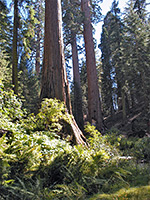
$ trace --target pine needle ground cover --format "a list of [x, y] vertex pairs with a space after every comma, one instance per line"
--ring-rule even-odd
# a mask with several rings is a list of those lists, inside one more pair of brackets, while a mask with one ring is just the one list
[[[88, 123], [84, 129], [88, 136], [87, 139], [89, 147], [79, 146], [73, 145], [69, 126], [71, 116], [66, 113], [66, 109], [63, 103], [53, 99], [45, 99], [42, 103], [41, 108], [37, 115], [31, 114], [22, 109], [22, 102], [15, 96], [11, 90], [5, 90], [1, 83], [0, 90], [0, 178], [0, 200], [33, 200], [44, 199], [42, 200], [59, 199], [67, 200], [86, 199], [142, 199], [149, 200], [150, 190], [149, 186], [150, 178], [148, 159], [146, 161], [147, 163], [140, 164], [140, 155], [146, 151], [149, 156], [149, 152], [147, 146], [146, 137], [144, 143], [136, 141], [135, 144], [130, 146], [127, 139], [122, 138], [115, 133], [111, 132], [102, 136], [95, 128]], [[129, 151], [122, 150], [125, 144]], [[141, 144], [142, 148], [139, 148]]]

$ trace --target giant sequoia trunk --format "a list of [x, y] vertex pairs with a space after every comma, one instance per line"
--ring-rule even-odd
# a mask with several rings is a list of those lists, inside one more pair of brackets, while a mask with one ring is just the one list
[[18, 74], [17, 70], [18, 64], [17, 46], [17, 37], [18, 33], [17, 35], [18, 23], [18, 0], [15, 0], [14, 3], [14, 17], [13, 32], [13, 50], [12, 55], [13, 53], [12, 57], [13, 55], [12, 60], [12, 82], [14, 86], [14, 93], [17, 94], [18, 92]]
[[81, 2], [82, 10], [84, 14], [84, 38], [85, 42], [86, 58], [87, 71], [88, 81], [88, 117], [90, 122], [96, 122], [96, 127], [101, 131], [103, 130], [103, 126], [101, 109], [101, 105], [99, 92], [97, 75], [96, 66], [96, 62], [94, 48], [93, 38], [92, 31], [92, 27], [90, 17], [90, 0], [81, 0]]
[[82, 130], [83, 128], [83, 119], [82, 102], [82, 96], [80, 80], [79, 68], [78, 55], [76, 39], [76, 36], [73, 36], [71, 44], [72, 46], [72, 53], [73, 69], [74, 86], [74, 116], [77, 122], [77, 123]]
[[[68, 81], [67, 79], [65, 67], [65, 63], [63, 47], [62, 28], [61, 7], [61, 0], [45, 0], [45, 29], [44, 50], [44, 59], [42, 71], [42, 78], [41, 99], [44, 98], [56, 98], [62, 101], [64, 101], [70, 114], [72, 113], [71, 109], [70, 98]], [[74, 119], [72, 119], [72, 123], [70, 125], [75, 138], [77, 144], [85, 144], [84, 139], [84, 137], [82, 133], [78, 127]]]
[[45, 0], [45, 29], [44, 50], [44, 58], [42, 72], [42, 83], [41, 94], [41, 98], [56, 98], [66, 103], [69, 113], [71, 113], [70, 99], [69, 94], [68, 82], [66, 74], [65, 66], [65, 62], [63, 48], [62, 28], [61, 9], [61, 1], [59, 0]]

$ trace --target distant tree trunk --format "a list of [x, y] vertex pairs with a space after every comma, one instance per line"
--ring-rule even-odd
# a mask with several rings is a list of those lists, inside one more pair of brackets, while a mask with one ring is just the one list
[[83, 119], [82, 102], [82, 97], [81, 86], [80, 79], [79, 68], [78, 55], [76, 39], [76, 36], [73, 36], [71, 44], [72, 46], [72, 53], [73, 69], [74, 86], [74, 116], [77, 122], [77, 123], [82, 130], [83, 130]]
[[125, 93], [124, 89], [122, 89], [122, 94], [121, 92], [122, 96], [122, 105], [123, 119], [123, 125], [125, 123], [126, 117], [126, 106]]
[[18, 66], [18, 62], [17, 47], [17, 40], [18, 32], [17, 34], [18, 24], [18, 0], [14, 0], [14, 17], [13, 32], [13, 51], [12, 55], [13, 53], [12, 58], [12, 82], [14, 86], [14, 93], [17, 94], [18, 92], [18, 71], [17, 73], [18, 69], [17, 71]]
[[[150, 134], [150, 119], [149, 119], [148, 118], [147, 127], [147, 133]], [[149, 117], [150, 118], [150, 115]]]
[[40, 70], [40, 44], [41, 40], [40, 35], [41, 31], [40, 24], [38, 24], [37, 31], [37, 36], [36, 51], [36, 62], [35, 67], [37, 76], [39, 76]]
[[99, 92], [97, 75], [96, 66], [96, 62], [94, 48], [93, 38], [92, 31], [92, 27], [90, 17], [90, 0], [81, 0], [81, 4], [82, 10], [84, 14], [84, 38], [85, 42], [86, 58], [87, 71], [88, 81], [88, 117], [91, 124], [93, 120], [96, 124], [96, 127], [100, 130], [102, 131], [103, 129], [103, 123], [101, 109], [101, 105]]
[[[112, 118], [114, 115], [114, 108], [113, 95], [112, 86], [113, 84], [111, 79], [111, 75], [109, 72], [108, 76], [109, 74], [109, 91], [111, 94], [110, 96], [109, 94], [110, 102], [109, 100], [110, 104], [109, 107], [110, 105], [110, 111]], [[107, 97], [106, 96], [106, 98], [107, 98]]]
[[37, 36], [36, 45], [36, 59], [35, 68], [37, 76], [39, 76], [40, 72], [40, 65], [41, 67], [40, 63], [41, 59], [40, 55], [41, 49], [40, 50], [41, 40], [41, 36], [42, 30], [41, 32], [42, 27], [41, 29], [42, 25], [41, 26], [42, 20], [41, 18], [42, 14], [42, 0], [38, 0], [36, 4], [36, 9], [38, 17], [37, 16], [39, 23], [37, 24], [36, 31], [36, 38]]
[[[67, 108], [69, 113], [71, 114], [72, 113], [70, 100], [69, 87], [65, 67], [65, 63], [63, 45], [62, 28], [61, 7], [61, 0], [45, 0], [45, 28], [44, 49], [44, 59], [42, 71], [42, 78], [41, 99], [44, 98], [56, 98], [60, 100], [65, 102]], [[85, 140], [84, 142], [85, 137], [84, 136], [78, 127], [73, 117], [70, 125], [77, 144], [85, 144]]]

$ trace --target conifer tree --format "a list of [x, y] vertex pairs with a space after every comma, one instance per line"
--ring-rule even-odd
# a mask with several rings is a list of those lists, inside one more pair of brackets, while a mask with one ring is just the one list
[[[139, 120], [143, 123], [144, 118], [148, 118], [146, 116], [148, 112], [149, 102], [149, 81], [150, 81], [148, 77], [149, 77], [150, 70], [148, 62], [149, 60], [149, 54], [147, 50], [149, 33], [146, 18], [144, 20], [140, 18], [138, 13], [134, 11], [134, 5], [132, 1], [130, 1], [128, 6], [126, 9], [126, 13], [123, 20], [124, 24], [124, 28], [123, 37], [121, 48], [122, 53], [121, 60], [123, 61], [122, 70], [124, 73], [125, 79], [125, 83], [124, 87], [126, 90], [128, 94], [129, 103], [132, 108], [136, 109], [138, 105], [141, 109], [143, 119]], [[145, 130], [147, 125], [146, 125], [145, 123], [145, 129], [144, 127]]]
[[111, 11], [112, 15], [113, 15], [111, 24], [112, 30], [111, 35], [112, 45], [111, 43], [112, 59], [112, 64], [114, 68], [115, 77], [116, 85], [117, 83], [117, 88], [116, 92], [117, 98], [118, 110], [122, 110], [123, 116], [123, 122], [125, 122], [126, 117], [128, 110], [128, 104], [126, 91], [125, 80], [125, 75], [123, 69], [122, 71], [123, 62], [121, 59], [122, 54], [121, 50], [122, 36], [123, 24], [121, 21], [120, 14], [120, 10], [118, 7], [118, 1], [114, 0], [112, 4]]
[[18, 56], [17, 49], [18, 33], [18, 0], [14, 0], [14, 20], [13, 24], [14, 22], [13, 27], [13, 59], [12, 64], [13, 62], [12, 67], [12, 82], [14, 86], [14, 91], [17, 95], [18, 91]]
[[111, 9], [107, 14], [104, 20], [103, 31], [101, 37], [101, 45], [100, 45], [102, 52], [102, 56], [103, 78], [103, 82], [102, 89], [103, 99], [106, 107], [107, 113], [113, 115], [114, 105], [116, 110], [122, 110], [123, 114], [123, 121], [125, 121], [127, 112], [128, 110], [128, 105], [126, 89], [125, 82], [125, 76], [123, 68], [123, 60], [121, 59], [122, 53], [121, 51], [122, 35], [123, 26], [120, 17], [120, 10], [118, 7], [118, 2], [114, 0], [112, 4], [112, 8]]
[[[13, 31], [13, 42], [12, 59], [12, 82], [14, 86], [14, 91], [17, 95], [18, 93], [18, 86], [19, 88], [18, 81], [18, 72], [19, 66], [18, 59], [19, 59], [21, 55], [18, 53], [22, 52], [22, 49], [27, 52], [26, 53], [27, 57], [28, 57], [30, 51], [29, 47], [27, 43], [27, 40], [24, 34], [24, 37], [22, 37], [23, 35], [22, 33], [25, 28], [25, 32], [27, 35], [27, 29], [22, 26], [24, 25], [22, 21], [23, 21], [21, 17], [20, 16], [21, 8], [25, 7], [24, 6], [25, 0], [20, 1], [16, 0], [14, 0], [14, 14]], [[30, 31], [30, 35], [33, 35], [32, 30], [31, 30]], [[23, 46], [22, 43], [24, 43], [24, 49], [22, 46]], [[23, 29], [22, 31], [21, 29], [21, 25]], [[30, 30], [31, 28], [31, 26], [30, 25]], [[19, 50], [20, 45], [21, 47]], [[28, 4], [30, 3], [28, 2], [27, 2]]]
[[[40, 2], [36, 1], [29, 1], [21, 0], [23, 1], [18, 1], [18, 26], [19, 26], [17, 30], [18, 34], [17, 49], [18, 64], [17, 68], [18, 74], [17, 72], [18, 78], [18, 95], [24, 98], [23, 104], [27, 109], [33, 112], [37, 111], [37, 106], [36, 106], [39, 100], [39, 90], [40, 92], [39, 81], [40, 77], [39, 76], [37, 80], [36, 73], [36, 69], [35, 65], [37, 60], [39, 61], [38, 63], [38, 67], [40, 67], [40, 55], [42, 51], [42, 49], [40, 49], [41, 44], [40, 44], [36, 41], [41, 41], [41, 39], [42, 33], [39, 40], [38, 36], [36, 35], [40, 33], [37, 30], [38, 25], [40, 24], [42, 30], [43, 21], [42, 14], [38, 12], [37, 6], [38, 7]], [[42, 3], [41, 9], [43, 9], [43, 1], [41, 0], [41, 2], [40, 6]], [[37, 57], [37, 46], [39, 47], [38, 50], [38, 59], [36, 59]], [[44, 17], [44, 13], [43, 11], [43, 15]]]
[[82, 15], [79, 4], [76, 2], [72, 0], [70, 2], [64, 1], [63, 2], [63, 12], [64, 10], [63, 19], [64, 36], [66, 39], [66, 45], [71, 44], [72, 56], [73, 76], [73, 89], [74, 93], [73, 102], [73, 114], [80, 128], [83, 129], [83, 120], [82, 101], [82, 96], [80, 79], [79, 66], [78, 50], [77, 43], [77, 34], [82, 31], [81, 30]]
[[44, 1], [42, 0], [35, 2], [35, 18], [39, 21], [36, 23], [35, 30], [35, 35], [36, 39], [35, 43], [36, 49], [36, 59], [35, 68], [37, 76], [41, 75], [40, 74], [41, 62], [41, 46], [42, 42], [43, 32], [42, 30], [45, 28], [43, 28], [44, 20], [44, 10], [43, 5]]
[[[42, 78], [41, 99], [44, 98], [56, 98], [64, 102], [65, 103], [69, 113], [72, 113], [70, 101], [69, 87], [65, 68], [64, 50], [63, 47], [62, 28], [61, 1], [59, 0], [45, 0], [45, 29], [44, 50], [44, 59], [42, 71]], [[84, 140], [83, 139], [84, 137], [82, 133], [78, 127], [74, 119], [72, 119], [71, 126], [75, 139], [77, 144], [85, 144]]]
[[[141, 36], [143, 33], [142, 27], [142, 21], [139, 17], [137, 13], [136, 14], [133, 8], [133, 3], [131, 2], [126, 10], [126, 14], [124, 18], [124, 38], [122, 46], [123, 54], [122, 58], [124, 61], [124, 70], [126, 74], [126, 79], [128, 80], [130, 91], [131, 98], [132, 100], [132, 104], [130, 105], [134, 106], [134, 104], [140, 102], [140, 91], [142, 91], [142, 87], [141, 89], [142, 84], [138, 85], [140, 84], [138, 83], [142, 81], [141, 76], [142, 69], [141, 66], [141, 60], [142, 52], [139, 52], [139, 49], [143, 46], [141, 42]], [[144, 36], [143, 39], [145, 38]]]
[[12, 71], [10, 67], [10, 63], [12, 63], [11, 59], [12, 53], [12, 42], [11, 44], [12, 36], [12, 30], [11, 21], [9, 15], [9, 10], [7, 7], [6, 1], [0, 1], [0, 80], [2, 80], [4, 85], [8, 87], [10, 87], [10, 86], [12, 82]]
[[73, 68], [74, 90], [74, 115], [77, 122], [80, 128], [83, 129], [83, 119], [82, 102], [82, 97], [81, 86], [80, 79], [79, 68], [78, 53], [76, 39], [76, 38], [75, 36], [72, 40], [71, 44], [72, 48], [72, 56]]
[[114, 23], [113, 16], [114, 15], [110, 12], [108, 12], [104, 20], [104, 24], [102, 30], [101, 39], [101, 43], [99, 47], [101, 48], [102, 54], [101, 58], [102, 60], [102, 67], [103, 71], [102, 76], [102, 96], [103, 110], [106, 115], [110, 115], [109, 114], [113, 115], [114, 110], [113, 93], [114, 75], [114, 67], [112, 63], [112, 51], [111, 46], [113, 42], [112, 41], [111, 34], [113, 30], [112, 31], [112, 26], [111, 22]]
[[84, 16], [84, 39], [85, 43], [86, 59], [87, 70], [88, 88], [88, 116], [90, 123], [94, 123], [99, 130], [103, 131], [103, 122], [101, 108], [101, 104], [99, 92], [97, 75], [96, 66], [96, 61], [95, 56], [93, 39], [92, 30], [91, 20], [90, 7], [90, 0], [81, 0], [81, 5]]
[[137, 13], [142, 20], [146, 19], [145, 18], [145, 12], [146, 4], [146, 0], [133, 0], [134, 4], [134, 5], [133, 9], [136, 10]]
[[0, 47], [1, 51], [4, 51], [10, 54], [11, 42], [12, 37], [11, 32], [12, 30], [10, 18], [8, 15], [9, 13], [9, 9], [7, 7], [6, 1], [0, 1], [0, 12], [1, 10], [0, 15]]
[[64, 55], [63, 50], [63, 43], [61, 25], [62, 27], [61, 12], [61, 5], [60, 0], [55, 2], [54, 0], [49, 1], [45, 0], [45, 29], [44, 50], [44, 58], [42, 72], [42, 82], [41, 95], [41, 99], [44, 98], [55, 98], [60, 99], [60, 100], [65, 102], [67, 106], [69, 112], [71, 112], [71, 108], [69, 94], [68, 82], [66, 74], [65, 65]]

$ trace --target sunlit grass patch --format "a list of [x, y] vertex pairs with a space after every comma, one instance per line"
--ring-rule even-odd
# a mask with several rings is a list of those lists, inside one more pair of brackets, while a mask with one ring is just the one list
[[113, 194], [103, 194], [95, 195], [95, 196], [90, 198], [90, 200], [150, 200], [150, 186], [144, 186], [142, 187], [138, 187], [126, 189], [122, 189], [117, 192]]

